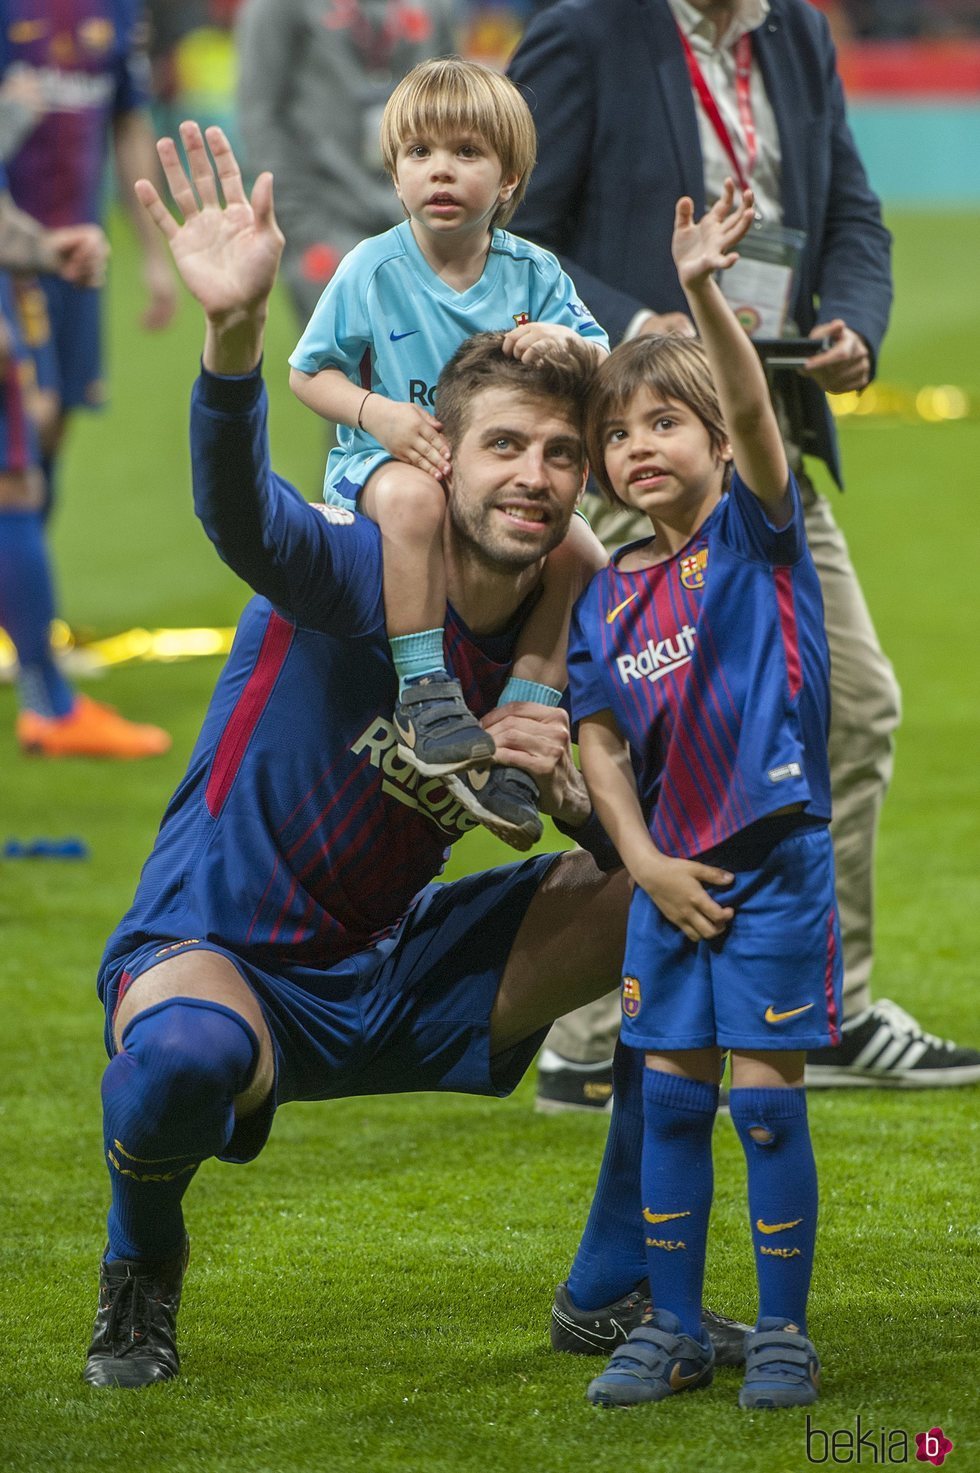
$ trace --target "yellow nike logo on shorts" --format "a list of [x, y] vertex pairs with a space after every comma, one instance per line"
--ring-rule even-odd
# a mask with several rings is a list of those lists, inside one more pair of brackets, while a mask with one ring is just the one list
[[796, 1008], [781, 1012], [776, 1012], [771, 1003], [767, 1008], [764, 1015], [764, 1019], [767, 1023], [775, 1024], [804, 1013], [815, 1006], [812, 1002]]

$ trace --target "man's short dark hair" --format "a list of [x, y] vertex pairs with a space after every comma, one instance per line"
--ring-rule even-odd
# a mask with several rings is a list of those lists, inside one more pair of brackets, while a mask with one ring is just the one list
[[586, 400], [595, 370], [595, 355], [590, 347], [576, 339], [569, 339], [558, 354], [527, 364], [503, 352], [504, 332], [482, 332], [469, 337], [456, 351], [440, 372], [435, 395], [435, 413], [451, 446], [458, 444], [465, 432], [473, 399], [476, 394], [489, 388], [514, 389], [529, 397], [559, 401], [567, 411], [570, 420], [584, 437]]

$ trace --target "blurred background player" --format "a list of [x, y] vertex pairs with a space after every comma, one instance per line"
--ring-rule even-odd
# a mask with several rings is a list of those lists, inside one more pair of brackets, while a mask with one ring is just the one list
[[14, 206], [0, 165], [0, 370], [3, 379], [0, 406], [0, 624], [10, 637], [17, 653], [18, 741], [23, 751], [51, 756], [85, 755], [133, 758], [160, 754], [171, 745], [168, 735], [156, 727], [128, 722], [107, 706], [74, 692], [60, 669], [51, 644], [50, 627], [54, 612], [53, 579], [44, 528], [44, 486], [38, 432], [36, 350], [47, 321], [34, 277], [20, 276], [20, 286], [8, 272], [45, 272], [79, 288], [96, 288], [103, 280], [109, 245], [100, 227], [81, 223], [49, 231]]
[[[508, 71], [531, 101], [538, 133], [538, 163], [515, 227], [557, 255], [615, 342], [650, 331], [694, 332], [668, 249], [675, 200], [689, 193], [699, 210], [716, 199], [726, 174], [752, 184], [763, 227], [792, 227], [806, 233], [788, 314], [802, 334], [833, 339], [830, 350], [811, 360], [805, 373], [778, 372], [774, 392], [790, 460], [802, 493], [808, 539], [823, 589], [833, 682], [830, 751], [834, 804], [833, 828], [844, 951], [844, 1030], [840, 1049], [810, 1054], [808, 1084], [914, 1088], [968, 1084], [980, 1078], [980, 1052], [933, 1036], [890, 1000], [872, 1003], [874, 856], [879, 813], [890, 781], [900, 706], [896, 677], [879, 641], [850, 554], [828, 498], [818, 494], [804, 468], [803, 455], [821, 459], [840, 484], [839, 446], [826, 394], [860, 390], [872, 381], [892, 299], [889, 233], [852, 137], [826, 19], [802, 0], [559, 0], [533, 19]], [[603, 1106], [611, 1094], [610, 1056], [617, 1025], [615, 998], [560, 1022], [541, 1058], [539, 1106]], [[607, 547], [634, 535], [628, 514], [598, 509], [588, 512]]]
[[245, 0], [237, 19], [239, 121], [248, 167], [254, 173], [270, 169], [276, 180], [277, 211], [286, 240], [282, 272], [299, 320], [305, 325], [343, 256], [363, 239], [383, 232], [404, 218], [381, 159], [379, 126], [383, 109], [396, 83], [421, 61], [456, 51], [454, 0], [256, 0]]
[[[153, 136], [147, 115], [146, 66], [138, 44], [139, 5], [133, 0], [70, 0], [57, 6], [39, 6], [28, 0], [7, 0], [0, 30], [0, 77], [20, 109], [19, 141], [10, 127], [9, 189], [15, 203], [49, 231], [101, 222], [105, 163], [110, 141], [115, 158], [121, 200], [134, 223], [142, 248], [142, 271], [147, 297], [142, 326], [155, 330], [168, 324], [176, 304], [175, 285], [165, 252], [136, 205], [132, 184], [156, 168]], [[76, 408], [97, 408], [103, 399], [99, 287], [47, 269], [38, 278], [50, 331], [50, 347], [39, 348], [36, 359], [45, 412], [39, 428], [43, 521], [53, 502], [56, 459], [69, 417]], [[153, 756], [169, 747], [169, 737], [158, 728], [134, 725], [98, 703], [75, 697], [65, 681], [47, 671], [45, 681], [21, 681], [21, 700], [28, 702], [17, 729], [22, 748], [38, 755], [124, 757]], [[33, 575], [12, 575], [23, 549], [25, 522], [20, 511], [0, 512], [0, 553], [9, 569], [6, 602], [19, 607], [5, 618], [20, 629], [54, 612], [50, 573], [42, 592]], [[37, 592], [25, 614], [23, 603], [29, 589]], [[40, 648], [40, 633], [27, 642], [32, 652]], [[41, 337], [39, 313], [34, 314], [32, 332]], [[39, 566], [34, 532], [31, 568]]]
[[[446, 566], [443, 547], [449, 448], [430, 409], [439, 372], [465, 338], [479, 331], [505, 331], [504, 352], [526, 362], [563, 354], [569, 343], [583, 341], [602, 358], [608, 341], [552, 255], [504, 230], [522, 195], [534, 161], [534, 127], [522, 95], [502, 75], [480, 64], [449, 58], [420, 63], [394, 90], [381, 120], [382, 154], [408, 220], [351, 251], [325, 290], [291, 359], [290, 385], [301, 401], [338, 427], [339, 446], [328, 457], [325, 500], [370, 515], [383, 532], [385, 617], [400, 689], [393, 715], [401, 757], [427, 777], [442, 777], [466, 808], [515, 848], [528, 850], [543, 834], [531, 775], [503, 764], [488, 766], [494, 743], [470, 711], [460, 682], [445, 667]], [[606, 558], [583, 519], [575, 517], [567, 537], [547, 558], [539, 599], [518, 639], [513, 671], [499, 703], [522, 701], [557, 706], [566, 683], [564, 654], [571, 606], [582, 587], [583, 568], [596, 569]], [[498, 514], [533, 540], [551, 511], [540, 498], [512, 496]]]

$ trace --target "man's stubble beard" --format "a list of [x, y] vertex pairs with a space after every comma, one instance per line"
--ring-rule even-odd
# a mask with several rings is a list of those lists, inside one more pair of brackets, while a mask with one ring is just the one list
[[549, 536], [534, 547], [522, 548], [517, 542], [511, 542], [502, 534], [498, 539], [493, 530], [493, 515], [495, 508], [484, 504], [474, 507], [463, 502], [450, 488], [448, 495], [448, 512], [454, 535], [469, 556], [491, 571], [519, 573], [541, 561], [560, 544], [567, 532], [571, 514], [563, 519], [554, 519], [558, 510], [550, 500], [545, 503], [553, 519], [549, 525]]

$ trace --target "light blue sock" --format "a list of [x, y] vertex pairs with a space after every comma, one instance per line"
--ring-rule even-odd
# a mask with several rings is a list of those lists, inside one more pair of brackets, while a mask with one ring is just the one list
[[50, 623], [54, 613], [54, 590], [41, 512], [19, 509], [0, 509], [0, 627], [5, 628], [17, 652], [19, 665], [18, 696], [20, 707], [50, 718], [64, 716], [73, 709], [75, 699], [72, 689], [57, 667], [50, 644]]
[[[806, 1334], [806, 1308], [813, 1263], [818, 1202], [817, 1175], [808, 1124], [805, 1091], [801, 1088], [732, 1089], [729, 1095], [731, 1118], [745, 1151], [748, 1170], [748, 1198], [759, 1290], [759, 1320], [777, 1318], [792, 1321]], [[750, 1132], [758, 1126], [767, 1138], [759, 1142]]]
[[550, 707], [557, 707], [562, 699], [562, 692], [546, 685], [510, 676], [498, 701], [498, 706], [508, 702], [516, 702], [520, 701], [533, 702]]
[[435, 675], [447, 675], [443, 649], [444, 629], [437, 628], [401, 636], [394, 636], [389, 641], [394, 665], [399, 678], [399, 696], [407, 685]]
[[684, 1332], [700, 1340], [706, 1243], [713, 1191], [712, 1133], [719, 1095], [719, 1086], [645, 1067], [643, 1078], [644, 1134], [642, 1161], [642, 1214], [652, 1301], [656, 1309], [665, 1309], [676, 1315]]

